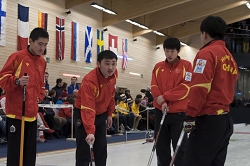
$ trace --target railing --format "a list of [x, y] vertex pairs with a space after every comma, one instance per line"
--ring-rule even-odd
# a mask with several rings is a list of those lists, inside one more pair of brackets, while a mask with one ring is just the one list
[[48, 108], [71, 108], [72, 110], [72, 115], [71, 120], [72, 118], [71, 125], [71, 138], [69, 139], [75, 139], [73, 137], [73, 133], [74, 129], [73, 131], [74, 126], [73, 115], [73, 108], [74, 108], [72, 104], [38, 104], [39, 107]]

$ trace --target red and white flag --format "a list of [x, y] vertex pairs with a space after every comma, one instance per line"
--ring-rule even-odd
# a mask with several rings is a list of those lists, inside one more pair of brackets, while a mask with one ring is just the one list
[[118, 54], [118, 36], [114, 36], [110, 34], [109, 35], [109, 50], [113, 51], [117, 56]]
[[57, 17], [56, 18], [56, 59], [58, 60], [62, 60], [64, 59], [64, 55], [65, 41], [65, 31], [64, 33], [65, 28], [64, 27], [65, 23], [64, 19]]
[[128, 61], [128, 40], [124, 38], [122, 40], [122, 58], [123, 56], [122, 63], [122, 69], [125, 69], [123, 70], [127, 69]]
[[28, 46], [29, 30], [29, 7], [21, 6], [23, 5], [18, 4], [18, 42], [17, 49], [18, 51], [24, 49]]

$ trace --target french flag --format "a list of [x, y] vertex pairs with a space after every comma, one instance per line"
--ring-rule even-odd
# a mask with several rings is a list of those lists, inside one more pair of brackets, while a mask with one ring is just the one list
[[21, 6], [23, 5], [18, 4], [18, 43], [17, 50], [27, 49], [26, 48], [28, 44], [29, 32], [29, 7]]
[[73, 20], [71, 24], [72, 28], [72, 35], [71, 39], [72, 37], [71, 44], [71, 59], [74, 61], [80, 61], [79, 50], [79, 24], [77, 22], [73, 22]]
[[6, 30], [6, 0], [0, 0], [0, 44], [1, 46], [5, 46], [5, 42]]

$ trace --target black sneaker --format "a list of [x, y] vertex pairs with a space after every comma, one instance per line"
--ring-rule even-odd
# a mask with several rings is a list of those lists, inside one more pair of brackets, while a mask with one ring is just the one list
[[54, 133], [55, 138], [60, 139], [61, 137], [58, 133]]
[[128, 126], [127, 126], [124, 128], [128, 131], [130, 131], [132, 129]]

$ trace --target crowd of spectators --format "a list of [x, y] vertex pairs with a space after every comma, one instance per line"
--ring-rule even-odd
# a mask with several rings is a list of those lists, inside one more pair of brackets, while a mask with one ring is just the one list
[[[114, 98], [116, 102], [116, 108], [113, 114], [113, 124], [111, 128], [107, 130], [107, 134], [113, 134], [122, 133], [126, 130], [129, 131], [133, 131], [146, 130], [147, 111], [144, 110], [148, 107], [153, 107], [152, 103], [153, 99], [149, 86], [147, 89], [143, 89], [134, 97], [131, 96], [129, 89], [123, 88], [118, 88]], [[37, 118], [37, 142], [46, 142], [47, 140], [65, 138], [71, 137], [71, 132], [72, 132], [74, 136], [74, 127], [72, 131], [71, 131], [72, 119], [72, 110], [70, 107], [66, 108], [43, 107], [39, 107]], [[77, 82], [77, 77], [72, 77], [70, 86], [60, 78], [55, 81], [56, 85], [51, 89], [49, 83], [48, 84], [49, 73], [46, 72], [45, 77], [45, 82], [46, 84], [45, 89], [44, 100], [37, 104], [48, 104], [52, 106], [55, 104], [59, 104], [74, 105], [75, 97], [77, 96], [79, 85]], [[6, 100], [5, 95], [5, 91], [0, 88], [0, 143], [6, 143], [6, 126], [5, 103]], [[154, 115], [153, 110], [151, 110], [149, 120], [149, 126], [152, 130], [154, 127]]]
[[228, 25], [228, 29], [225, 37], [224, 40], [226, 43], [227, 48], [228, 48], [231, 53], [248, 53], [250, 52], [249, 48], [250, 38], [250, 29], [249, 31], [250, 25], [250, 20], [248, 19], [246, 20], [245, 20], [231, 24]]

